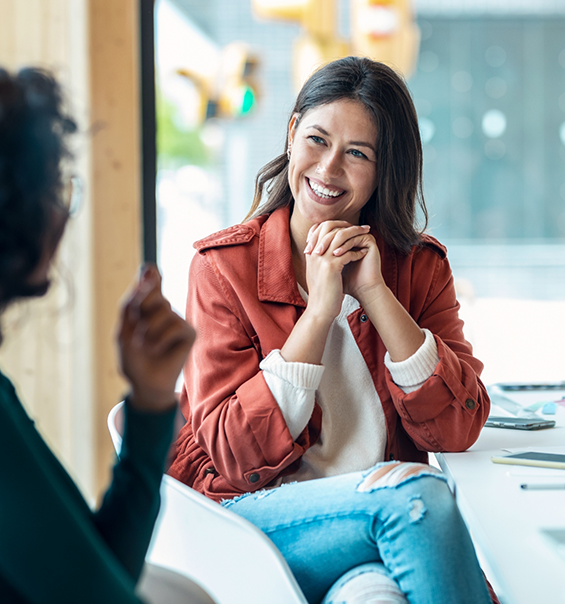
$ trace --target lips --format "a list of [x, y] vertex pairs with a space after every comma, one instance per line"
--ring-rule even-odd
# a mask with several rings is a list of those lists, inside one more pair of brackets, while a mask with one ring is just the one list
[[330, 205], [340, 198], [345, 192], [345, 190], [335, 187], [330, 187], [321, 182], [306, 177], [305, 178], [309, 195], [311, 197], [316, 201], [325, 205]]

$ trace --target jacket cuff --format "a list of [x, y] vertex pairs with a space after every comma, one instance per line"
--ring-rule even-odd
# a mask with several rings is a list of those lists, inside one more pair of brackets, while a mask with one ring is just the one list
[[295, 362], [286, 362], [278, 350], [273, 350], [266, 358], [261, 361], [260, 366], [266, 383], [280, 408], [293, 439], [296, 440], [306, 426], [313, 412], [315, 401], [315, 392], [319, 385], [324, 371], [324, 366]]
[[388, 352], [385, 355], [385, 364], [388, 369], [395, 384], [401, 388], [405, 394], [415, 391], [420, 388], [427, 379], [433, 375], [439, 360], [437, 344], [433, 335], [428, 329], [423, 329], [425, 336], [425, 341], [421, 346], [412, 356], [405, 360], [400, 362], [393, 362]]

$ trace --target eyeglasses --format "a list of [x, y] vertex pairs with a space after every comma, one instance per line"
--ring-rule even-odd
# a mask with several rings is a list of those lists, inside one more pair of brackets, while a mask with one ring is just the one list
[[62, 195], [62, 199], [63, 205], [69, 216], [75, 216], [78, 212], [82, 204], [84, 187], [82, 179], [77, 175], [73, 174], [65, 178], [64, 181]]

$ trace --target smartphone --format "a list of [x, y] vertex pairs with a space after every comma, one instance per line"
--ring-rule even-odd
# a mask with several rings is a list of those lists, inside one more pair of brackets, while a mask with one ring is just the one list
[[485, 424], [486, 427], [491, 427], [515, 429], [528, 430], [537, 430], [555, 427], [556, 423], [555, 421], [536, 417], [532, 418], [499, 416], [489, 416]]
[[491, 461], [495, 463], [541, 467], [561, 469], [565, 469], [565, 454], [560, 454], [537, 452], [524, 452], [505, 456], [495, 456], [491, 457]]

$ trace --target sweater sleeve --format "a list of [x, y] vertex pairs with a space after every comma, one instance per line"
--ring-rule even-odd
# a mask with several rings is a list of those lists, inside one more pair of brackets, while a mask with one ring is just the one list
[[313, 412], [315, 401], [315, 392], [319, 385], [324, 371], [324, 366], [297, 362], [286, 362], [278, 350], [273, 350], [260, 364], [260, 368], [263, 372], [264, 378], [282, 412], [293, 439], [297, 438], [305, 428]]
[[385, 365], [389, 370], [394, 383], [400, 387], [405, 394], [418, 390], [433, 373], [439, 361], [437, 345], [432, 333], [428, 329], [424, 329], [425, 337], [425, 341], [421, 346], [412, 356], [405, 360], [400, 362], [393, 362], [387, 350], [385, 357]]
[[89, 604], [104, 602], [141, 603], [135, 592], [135, 587], [145, 556], [158, 507], [160, 475], [171, 435], [174, 413], [148, 419], [128, 410], [127, 419], [129, 425], [124, 440], [124, 454], [114, 469], [114, 479], [99, 511], [93, 513], [70, 477], [49, 449], [25, 413], [14, 393], [3, 387], [0, 396], [0, 480], [2, 495], [0, 499], [0, 589], [3, 593], [18, 594], [17, 602], [78, 602]]

